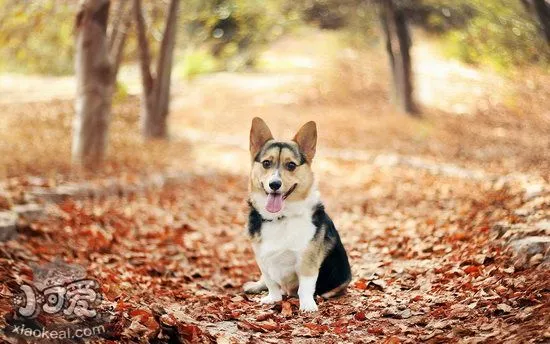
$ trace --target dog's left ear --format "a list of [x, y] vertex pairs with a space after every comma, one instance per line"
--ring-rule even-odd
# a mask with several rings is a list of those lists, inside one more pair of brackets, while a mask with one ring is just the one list
[[316, 123], [314, 121], [310, 121], [303, 125], [294, 137], [293, 139], [298, 145], [302, 151], [305, 155], [307, 163], [311, 164], [316, 151], [317, 133]]

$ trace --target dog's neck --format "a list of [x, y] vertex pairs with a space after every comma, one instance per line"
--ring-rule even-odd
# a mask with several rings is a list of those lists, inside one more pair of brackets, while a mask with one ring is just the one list
[[288, 200], [286, 201], [282, 210], [276, 213], [270, 213], [264, 208], [267, 201], [267, 197], [266, 193], [256, 192], [251, 193], [250, 200], [253, 207], [258, 211], [265, 222], [271, 222], [281, 220], [286, 218], [302, 216], [310, 216], [313, 208], [320, 202], [320, 195], [316, 183], [313, 183], [306, 198], [302, 200], [296, 201]]

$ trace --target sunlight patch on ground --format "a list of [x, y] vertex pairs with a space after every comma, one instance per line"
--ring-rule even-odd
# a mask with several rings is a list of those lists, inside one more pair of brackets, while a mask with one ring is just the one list
[[272, 91], [287, 87], [288, 85], [307, 82], [311, 80], [311, 76], [303, 75], [287, 74], [279, 73], [275, 74], [253, 73], [241, 73], [221, 72], [202, 77], [198, 83], [205, 86], [213, 86], [218, 85], [226, 87], [236, 88], [243, 91], [255, 91], [259, 92]]
[[312, 58], [307, 56], [294, 55], [288, 56], [279, 56], [269, 52], [264, 53], [258, 63], [260, 69], [268, 71], [275, 70], [293, 69], [297, 68], [302, 69], [314, 69], [319, 67], [319, 62]]
[[[26, 75], [25, 74], [9, 74], [0, 74], [0, 104], [19, 103], [42, 101], [48, 101], [56, 99], [64, 100], [73, 99], [76, 95], [76, 80], [74, 75], [68, 76], [27, 75]], [[119, 82], [125, 86], [128, 93], [134, 95], [140, 94], [141, 88], [140, 72], [137, 63], [121, 66], [118, 77]]]

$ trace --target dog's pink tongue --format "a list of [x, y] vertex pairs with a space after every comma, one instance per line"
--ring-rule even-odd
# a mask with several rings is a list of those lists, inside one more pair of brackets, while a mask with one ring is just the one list
[[270, 213], [275, 213], [279, 212], [282, 208], [283, 204], [282, 194], [277, 194], [272, 193], [268, 194], [266, 207], [267, 211], [272, 212]]

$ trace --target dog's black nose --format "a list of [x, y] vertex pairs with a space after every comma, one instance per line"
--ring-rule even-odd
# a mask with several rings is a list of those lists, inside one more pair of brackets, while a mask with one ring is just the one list
[[276, 180], [274, 181], [273, 181], [269, 183], [269, 187], [274, 191], [276, 191], [281, 187], [282, 183], [281, 181]]

